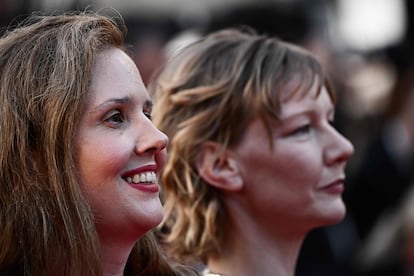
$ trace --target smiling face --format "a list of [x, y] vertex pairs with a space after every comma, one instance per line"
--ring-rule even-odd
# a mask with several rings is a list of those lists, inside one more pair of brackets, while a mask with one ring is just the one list
[[339, 222], [344, 217], [345, 209], [341, 196], [344, 188], [345, 175], [344, 171], [346, 162], [353, 153], [353, 147], [351, 143], [335, 130], [331, 124], [334, 117], [334, 107], [325, 87], [316, 98], [316, 88], [303, 98], [294, 97], [281, 105], [280, 122], [275, 122], [272, 129], [273, 135], [274, 149], [270, 148], [268, 137], [264, 125], [258, 118], [251, 123], [241, 141], [233, 150], [241, 172], [244, 183], [243, 194], [253, 216], [262, 221], [268, 222], [278, 227], [290, 225], [295, 229], [306, 231], [318, 226]]
[[135, 239], [157, 225], [163, 217], [163, 211], [159, 198], [157, 176], [165, 161], [165, 148], [168, 141], [166, 135], [156, 129], [150, 119], [152, 106], [149, 96], [136, 67], [132, 60], [122, 51], [115, 48], [107, 49], [97, 57], [89, 94], [85, 109], [81, 117], [76, 142], [78, 153], [78, 163], [82, 188], [94, 214], [98, 233], [101, 238], [116, 235], [130, 236]]

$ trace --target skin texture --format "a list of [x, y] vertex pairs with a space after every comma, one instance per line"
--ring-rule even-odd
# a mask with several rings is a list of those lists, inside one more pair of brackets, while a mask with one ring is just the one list
[[204, 147], [204, 158], [199, 166], [201, 175], [213, 185], [221, 190], [225, 209], [229, 216], [228, 227], [232, 229], [232, 234], [225, 240], [219, 255], [211, 256], [207, 263], [210, 270], [228, 275], [293, 275], [296, 257], [298, 253], [304, 236], [313, 228], [341, 221], [345, 214], [345, 207], [341, 197], [344, 187], [346, 161], [350, 158], [354, 150], [352, 144], [332, 127], [334, 115], [334, 106], [324, 87], [318, 97], [315, 86], [305, 97], [294, 97], [283, 104], [280, 113], [280, 121], [273, 123], [273, 149], [270, 145], [267, 133], [262, 121], [256, 118], [249, 124], [239, 143], [226, 151], [224, 160], [220, 166], [216, 166], [213, 147]]
[[110, 271], [123, 270], [126, 260], [136, 240], [152, 228], [159, 224], [163, 216], [163, 211], [159, 196], [157, 183], [151, 185], [130, 185], [125, 180], [125, 174], [134, 170], [159, 172], [165, 160], [165, 149], [168, 139], [165, 134], [156, 129], [150, 120], [152, 105], [148, 94], [137, 69], [132, 60], [122, 51], [116, 48], [111, 48], [102, 52], [97, 58], [94, 70], [90, 92], [86, 107], [81, 117], [77, 138], [80, 174], [82, 182], [82, 187], [96, 219], [96, 226], [102, 245], [104, 264], [110, 264]]
[[[278, 232], [283, 230], [287, 232], [305, 232], [317, 226], [339, 222], [345, 216], [345, 207], [341, 198], [345, 175], [344, 170], [346, 162], [352, 154], [353, 148], [350, 142], [337, 132], [331, 124], [334, 117], [334, 108], [325, 88], [315, 100], [316, 88], [303, 99], [293, 99], [282, 105], [280, 115], [282, 121], [273, 123], [274, 149], [270, 148], [264, 126], [260, 120], [254, 120], [248, 127], [241, 141], [235, 148], [230, 150], [233, 154], [237, 164], [243, 184], [240, 197], [246, 212], [259, 219], [264, 228], [274, 228], [275, 220], [287, 227], [273, 229]], [[336, 181], [338, 185], [329, 189], [326, 187]]]

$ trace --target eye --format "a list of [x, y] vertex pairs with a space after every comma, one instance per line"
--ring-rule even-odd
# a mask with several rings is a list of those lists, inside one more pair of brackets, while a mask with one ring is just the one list
[[125, 122], [125, 118], [121, 111], [117, 110], [113, 110], [109, 112], [105, 118], [104, 121], [109, 127], [116, 128], [118, 127]]
[[150, 120], [152, 120], [152, 117], [151, 112], [144, 112], [144, 115]]
[[143, 112], [146, 117], [150, 120], [152, 120], [152, 107], [151, 105], [148, 105], [144, 106]]
[[305, 124], [307, 125], [304, 125], [296, 129], [290, 133], [289, 132], [289, 136], [300, 136], [304, 135], [309, 134], [311, 130], [311, 125], [309, 124]]

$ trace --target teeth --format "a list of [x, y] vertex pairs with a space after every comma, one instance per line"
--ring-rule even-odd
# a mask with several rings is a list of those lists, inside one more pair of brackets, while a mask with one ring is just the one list
[[156, 176], [155, 172], [146, 172], [142, 173], [131, 176], [126, 177], [125, 180], [129, 183], [136, 183], [134, 184], [143, 183], [151, 183], [155, 184], [156, 182]]
[[142, 176], [140, 179], [140, 175], [134, 175], [132, 178], [132, 182], [137, 183], [141, 182], [145, 182], [146, 181], [142, 179]]

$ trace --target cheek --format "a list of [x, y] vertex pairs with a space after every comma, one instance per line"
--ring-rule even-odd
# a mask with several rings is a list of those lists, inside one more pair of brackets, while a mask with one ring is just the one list
[[245, 171], [255, 173], [249, 173], [247, 177], [252, 176], [251, 180], [257, 183], [269, 182], [270, 179], [277, 186], [281, 185], [289, 190], [293, 189], [297, 190], [299, 188], [304, 191], [303, 188], [316, 186], [320, 180], [323, 168], [320, 155], [316, 147], [303, 146], [297, 145], [279, 144], [273, 153], [272, 151], [261, 152], [256, 151], [249, 154], [246, 165]]
[[124, 144], [118, 143], [105, 143], [99, 141], [95, 143], [85, 143], [79, 147], [79, 166], [81, 173], [81, 177], [85, 185], [86, 184], [93, 184], [98, 185], [103, 179], [120, 174], [121, 170], [125, 167], [130, 157], [130, 152]]
[[243, 169], [244, 173], [245, 187], [246, 194], [250, 205], [258, 213], [263, 214], [265, 220], [272, 216], [292, 216], [297, 217], [303, 215], [304, 210], [312, 204], [315, 190], [321, 178], [322, 172], [320, 162], [314, 153], [310, 151], [305, 151], [296, 145], [294, 146], [290, 145], [290, 147], [285, 146], [279, 150], [263, 152], [252, 152], [245, 160]]
[[322, 167], [321, 158], [319, 158], [317, 153], [313, 151], [304, 151], [289, 152], [279, 153], [280, 162], [278, 162], [277, 173], [293, 184], [297, 183], [300, 185], [316, 185], [318, 182], [322, 173]]

